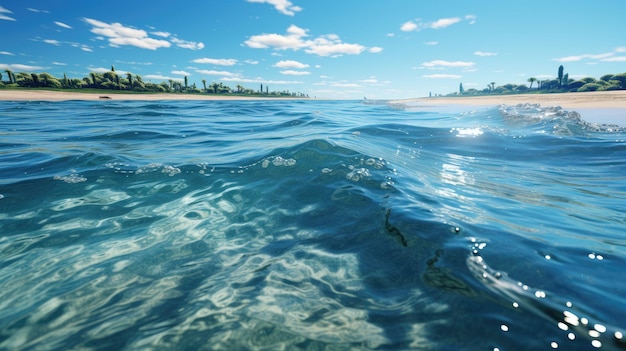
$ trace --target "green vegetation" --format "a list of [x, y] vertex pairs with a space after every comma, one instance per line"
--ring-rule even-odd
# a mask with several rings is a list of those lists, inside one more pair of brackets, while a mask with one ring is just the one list
[[[564, 72], [564, 68], [561, 64], [558, 68], [557, 78], [555, 79], [542, 81], [534, 77], [528, 78], [528, 86], [524, 85], [506, 84], [496, 87], [494, 82], [490, 82], [487, 87], [481, 90], [472, 88], [464, 90], [461, 82], [459, 92], [450, 93], [446, 96], [458, 96], [501, 95], [528, 93], [551, 93], [574, 92], [599, 91], [622, 90], [626, 90], [626, 73], [604, 75], [598, 79], [588, 77], [577, 80], [569, 79], [569, 74]], [[533, 83], [537, 83], [534, 88]]]
[[141, 76], [130, 73], [121, 76], [115, 72], [115, 67], [111, 65], [111, 70], [103, 73], [92, 72], [87, 76], [81, 79], [75, 78], [68, 78], [65, 73], [62, 78], [57, 78], [48, 73], [30, 73], [24, 72], [14, 73], [8, 69], [0, 73], [0, 88], [28, 88], [77, 91], [82, 92], [101, 92], [105, 90], [118, 93], [172, 93], [195, 94], [230, 95], [247, 96], [284, 97], [294, 97], [309, 98], [306, 94], [298, 92], [280, 91], [270, 91], [267, 85], [263, 91], [263, 84], [259, 90], [247, 89], [240, 85], [236, 85], [236, 91], [220, 82], [215, 82], [207, 85], [206, 80], [202, 80], [203, 85], [202, 89], [193, 84], [189, 85], [187, 75], [182, 82], [171, 80], [157, 84], [149, 82], [144, 82]]

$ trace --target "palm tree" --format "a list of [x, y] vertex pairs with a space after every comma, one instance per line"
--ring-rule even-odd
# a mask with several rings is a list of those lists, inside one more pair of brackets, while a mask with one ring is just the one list
[[528, 88], [532, 89], [532, 87], [533, 83], [537, 81], [537, 79], [533, 77], [532, 77], [527, 80], [530, 84], [530, 87]]
[[206, 81], [204, 78], [202, 81], [204, 89], [205, 94], [207, 90], [206, 85]]
[[93, 87], [96, 87], [97, 82], [96, 81], [96, 76], [95, 72], [91, 72], [90, 75], [92, 79], [92, 83]]
[[243, 86], [239, 85], [237, 85], [236, 88], [237, 88], [237, 92], [240, 93], [242, 92], [243, 88]]
[[492, 91], [495, 90], [495, 85], [496, 83], [495, 82], [491, 82], [490, 85], [491, 85], [491, 89]]
[[133, 86], [132, 74], [128, 72], [127, 73], [127, 78], [129, 82], [129, 90], [132, 90]]
[[13, 73], [10, 69], [6, 69], [5, 72], [7, 73], [10, 85], [15, 83], [15, 77]]
[[186, 92], [188, 89], [188, 77], [186, 76], [184, 76], [184, 86]]

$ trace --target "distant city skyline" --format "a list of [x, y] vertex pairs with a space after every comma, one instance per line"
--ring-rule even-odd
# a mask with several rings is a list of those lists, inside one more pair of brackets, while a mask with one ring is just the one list
[[148, 2], [111, 1], [89, 2], [74, 0], [53, 3], [31, 0], [0, 1], [0, 32], [4, 33], [0, 53], [0, 71], [48, 72], [55, 76], [86, 77], [91, 72], [106, 72], [113, 66], [122, 74], [129, 72], [155, 83], [170, 80], [182, 81], [186, 75], [190, 84], [220, 82], [232, 87], [239, 85], [256, 90], [261, 84], [275, 91], [288, 90], [302, 92], [310, 96], [353, 99], [418, 97], [457, 91], [461, 82], [465, 89], [483, 89], [489, 84], [528, 84], [528, 78], [555, 79], [559, 65], [563, 65], [570, 78], [599, 77], [605, 74], [626, 72], [626, 39], [620, 31], [626, 2], [615, 0], [593, 2], [583, 1], [530, 1], [515, 3], [488, 1], [459, 3], [455, 1], [419, 2], [408, 0], [355, 2], [318, 0], [227, 0], [166, 2], [159, 0]]

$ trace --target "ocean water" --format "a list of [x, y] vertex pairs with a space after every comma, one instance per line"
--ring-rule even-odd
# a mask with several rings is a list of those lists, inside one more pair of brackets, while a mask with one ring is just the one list
[[623, 126], [592, 124], [582, 115], [555, 107], [524, 105], [451, 111], [443, 108], [385, 102], [323, 101], [112, 101], [0, 102], [0, 350], [626, 350], [626, 130]]

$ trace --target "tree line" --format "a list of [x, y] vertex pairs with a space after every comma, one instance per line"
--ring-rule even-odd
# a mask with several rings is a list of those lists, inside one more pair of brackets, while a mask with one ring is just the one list
[[626, 73], [612, 74], [607, 74], [602, 76], [598, 79], [591, 77], [586, 77], [578, 80], [570, 79], [568, 73], [564, 73], [564, 67], [560, 64], [557, 74], [557, 78], [553, 79], [540, 80], [533, 77], [527, 79], [528, 85], [505, 84], [497, 87], [495, 82], [490, 82], [484, 89], [464, 89], [461, 82], [459, 86], [459, 91], [447, 95], [478, 95], [501, 94], [532, 93], [550, 93], [573, 92], [599, 91], [622, 90], [626, 90]]
[[144, 93], [185, 93], [233, 95], [257, 95], [283, 97], [309, 97], [305, 93], [285, 91], [270, 91], [268, 86], [260, 85], [260, 89], [256, 90], [237, 85], [234, 89], [220, 82], [215, 82], [208, 84], [206, 80], [202, 79], [202, 87], [197, 87], [195, 83], [190, 85], [186, 75], [182, 81], [170, 79], [157, 84], [150, 82], [145, 82], [141, 76], [130, 73], [118, 74], [113, 65], [110, 71], [102, 73], [92, 72], [87, 76], [81, 79], [75, 78], [69, 78], [64, 73], [62, 78], [55, 77], [48, 73], [35, 73], [21, 72], [15, 73], [8, 69], [0, 73], [0, 87], [44, 88], [55, 89], [70, 89], [74, 90], [89, 89], [108, 90]]

